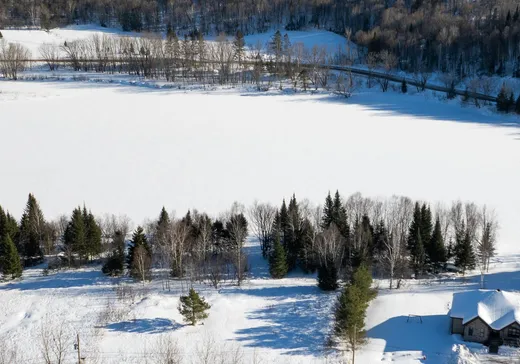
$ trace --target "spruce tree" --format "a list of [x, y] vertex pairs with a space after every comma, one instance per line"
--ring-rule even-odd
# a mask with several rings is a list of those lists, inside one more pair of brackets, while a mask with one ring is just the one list
[[277, 233], [274, 239], [273, 249], [271, 252], [269, 259], [269, 270], [271, 277], [277, 279], [285, 277], [288, 271], [287, 257], [285, 250], [280, 241], [278, 234]]
[[91, 211], [87, 212], [86, 208], [84, 206], [83, 215], [83, 219], [85, 226], [85, 253], [89, 259], [100, 254], [102, 249], [101, 242], [102, 244], [102, 234], [101, 229], [97, 223], [95, 218]]
[[431, 240], [428, 246], [428, 255], [433, 266], [434, 270], [438, 270], [441, 266], [445, 264], [447, 260], [447, 255], [446, 250], [443, 239], [440, 222], [437, 217], [435, 224], [434, 230], [432, 235]]
[[332, 196], [331, 198], [330, 190], [325, 200], [325, 203], [323, 209], [323, 213], [321, 226], [322, 230], [327, 228], [334, 222], [333, 211], [334, 210]]
[[80, 259], [84, 258], [87, 254], [86, 239], [86, 235], [87, 235], [85, 227], [84, 215], [80, 207], [76, 207], [73, 211], [71, 218], [65, 230], [64, 235], [64, 244], [69, 255], [69, 266], [72, 262], [73, 258], [72, 254], [78, 254]]
[[516, 107], [515, 100], [513, 92], [511, 92], [508, 101], [507, 109], [508, 108], [507, 112], [509, 112], [515, 110], [515, 105]]
[[414, 211], [413, 218], [409, 231], [408, 236], [407, 246], [410, 253], [411, 264], [416, 276], [421, 272], [424, 265], [425, 255], [421, 231], [423, 220], [422, 210], [418, 202], [416, 202]]
[[455, 249], [455, 265], [461, 269], [463, 276], [467, 270], [475, 269], [475, 255], [473, 247], [470, 236], [468, 230], [464, 234], [460, 233], [458, 235], [456, 244]]
[[184, 316], [185, 321], [191, 325], [195, 326], [197, 322], [202, 320], [208, 317], [208, 313], [206, 311], [210, 309], [211, 306], [192, 288], [191, 288], [187, 296], [180, 296], [180, 302], [178, 308], [181, 315]]
[[293, 270], [297, 264], [298, 257], [302, 248], [302, 235], [301, 228], [303, 219], [300, 213], [298, 204], [294, 194], [289, 202], [289, 206], [287, 212], [287, 223], [286, 230], [284, 233], [284, 245], [287, 256], [287, 261], [289, 270]]
[[130, 275], [135, 278], [142, 278], [142, 275], [148, 276], [149, 271], [151, 262], [147, 259], [143, 267], [139, 267], [139, 259], [143, 258], [140, 254], [145, 254], [149, 258], [151, 258], [151, 253], [149, 245], [148, 245], [146, 236], [142, 227], [139, 225], [133, 234], [131, 243], [129, 247], [128, 252], [127, 262]]
[[239, 29], [236, 33], [235, 38], [233, 42], [233, 47], [235, 58], [238, 62], [240, 66], [243, 60], [244, 60], [245, 54], [245, 40], [244, 35]]
[[408, 93], [407, 92], [407, 84], [405, 80], [403, 78], [403, 80], [401, 84], [401, 92], [404, 94]]
[[338, 289], [338, 273], [335, 265], [332, 259], [328, 258], [325, 263], [321, 263], [318, 269], [318, 287], [325, 291], [332, 291]]
[[507, 92], [505, 85], [503, 85], [498, 94], [496, 103], [497, 107], [497, 111], [502, 112], [508, 112], [509, 110], [509, 102]]
[[334, 331], [335, 335], [350, 345], [351, 350], [355, 353], [356, 348], [365, 341], [365, 332], [364, 328], [365, 324], [366, 313], [369, 303], [375, 296], [375, 291], [371, 288], [372, 282], [372, 277], [370, 272], [366, 266], [360, 266], [354, 273], [351, 281], [345, 288], [337, 300], [334, 312], [335, 319], [334, 326]]
[[515, 110], [516, 114], [519, 114], [520, 116], [520, 95], [519, 95], [516, 101], [515, 106]]
[[31, 193], [29, 195], [27, 203], [21, 219], [19, 235], [19, 244], [22, 250], [23, 256], [32, 264], [40, 261], [43, 257], [43, 252], [41, 248], [41, 242], [43, 241], [45, 222], [43, 214], [35, 197]]
[[0, 268], [4, 276], [4, 277], [14, 279], [22, 275], [22, 266], [19, 254], [9, 234], [4, 233], [3, 238], [0, 239]]
[[421, 208], [421, 218], [420, 231], [421, 239], [425, 252], [425, 263], [431, 263], [431, 259], [428, 254], [431, 250], [429, 246], [431, 239], [433, 227], [432, 222], [432, 217], [430, 208], [424, 203]]

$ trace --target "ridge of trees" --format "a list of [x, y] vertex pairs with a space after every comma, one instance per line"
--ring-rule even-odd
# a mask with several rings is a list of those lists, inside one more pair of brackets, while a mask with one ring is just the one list
[[410, 198], [396, 196], [385, 200], [375, 200], [355, 194], [343, 199], [338, 191], [326, 196], [323, 206], [312, 205], [308, 200], [297, 200], [294, 194], [287, 205], [285, 199], [279, 208], [267, 203], [254, 203], [248, 210], [237, 202], [217, 219], [193, 209], [179, 219], [162, 207], [158, 218], [138, 227], [128, 244], [126, 238], [131, 231], [128, 217], [108, 215], [101, 219], [94, 216], [86, 207], [74, 209], [71, 216], [62, 216], [47, 222], [36, 198], [30, 193], [20, 223], [0, 207], [0, 263], [7, 277], [14, 270], [17, 277], [16, 259], [27, 266], [41, 262], [44, 254], [52, 256], [60, 252], [69, 266], [83, 263], [103, 257], [105, 261], [103, 271], [107, 274], [120, 275], [127, 268], [131, 276], [142, 281], [152, 279], [151, 268], [158, 268], [155, 278], [161, 279], [164, 289], [169, 289], [170, 278], [188, 278], [193, 281], [206, 282], [217, 288], [225, 280], [233, 280], [240, 285], [246, 278], [250, 269], [244, 245], [251, 229], [255, 235], [270, 266], [269, 272], [275, 278], [282, 278], [290, 271], [300, 270], [306, 273], [318, 272], [318, 285], [324, 290], [336, 290], [342, 282], [349, 282], [357, 269], [362, 266], [369, 268], [377, 277], [389, 279], [390, 288], [399, 288], [402, 279], [438, 273], [449, 268], [448, 263], [455, 265], [461, 273], [477, 268], [483, 273], [488, 270], [490, 260], [496, 252], [498, 222], [492, 210], [471, 203], [453, 202], [450, 208], [439, 204], [433, 207], [425, 202], [413, 202]]
[[502, 75], [506, 73], [520, 77], [519, 47], [520, 27], [519, 5], [514, 1], [506, 0], [476, 1], [472, 2], [458, 1], [447, 2], [418, 0], [406, 1], [399, 0], [389, 4], [379, 0], [365, 2], [332, 0], [327, 2], [304, 0], [297, 3], [287, 0], [257, 3], [239, 1], [219, 3], [208, 1], [194, 2], [186, 0], [167, 2], [160, 0], [113, 1], [85, 0], [80, 2], [69, 0], [26, 0], [14, 1], [0, 0], [0, 27], [13, 26], [40, 26], [46, 29], [69, 24], [88, 23], [120, 27], [126, 31], [173, 31], [184, 35], [196, 31], [206, 35], [219, 33], [234, 34], [239, 31], [243, 34], [263, 32], [273, 28], [296, 30], [307, 28], [327, 29], [345, 35], [367, 49], [365, 56], [387, 52], [395, 58], [395, 66], [410, 72], [437, 71], [449, 73], [459, 78], [480, 72]]

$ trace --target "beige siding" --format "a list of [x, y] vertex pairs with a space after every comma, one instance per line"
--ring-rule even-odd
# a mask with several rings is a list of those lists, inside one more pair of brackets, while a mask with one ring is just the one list
[[484, 342], [488, 339], [489, 335], [489, 327], [479, 318], [477, 318], [464, 326], [464, 340], [469, 341], [480, 342]]
[[457, 318], [452, 318], [451, 321], [452, 324], [451, 329], [451, 333], [454, 334], [463, 334], [464, 332], [464, 326], [462, 325], [462, 321], [464, 320]]

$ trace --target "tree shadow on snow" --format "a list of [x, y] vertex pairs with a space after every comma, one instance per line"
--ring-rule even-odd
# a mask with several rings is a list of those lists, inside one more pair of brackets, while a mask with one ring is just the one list
[[[407, 316], [401, 316], [393, 317], [367, 331], [367, 337], [373, 339], [381, 339], [385, 341], [384, 348], [384, 352], [396, 357], [408, 356], [411, 360], [420, 360], [423, 354], [427, 357], [427, 362], [445, 362], [450, 357], [452, 345], [454, 344], [454, 339], [449, 330], [450, 321], [448, 315], [430, 315], [421, 317], [422, 323], [418, 317], [410, 318]], [[366, 346], [368, 348], [376, 343], [370, 343]]]
[[116, 332], [136, 333], [145, 334], [154, 334], [163, 333], [169, 331], [174, 331], [184, 326], [168, 319], [160, 318], [155, 318], [153, 319], [138, 319], [110, 324], [105, 327], [109, 330]]
[[335, 293], [325, 294], [316, 287], [308, 286], [299, 286], [297, 287], [282, 287], [244, 290], [240, 293], [281, 300], [280, 302], [251, 312], [247, 315], [248, 320], [260, 322], [260, 326], [246, 328], [235, 331], [237, 341], [243, 342], [245, 346], [274, 349], [285, 350], [284, 354], [291, 355], [322, 355], [331, 320], [332, 308], [336, 297]]
[[0, 285], [0, 291], [5, 290], [19, 290], [23, 291], [32, 290], [50, 289], [73, 288], [77, 288], [89, 286], [94, 286], [103, 284], [107, 284], [106, 277], [98, 270], [90, 270], [86, 271], [70, 271], [60, 272], [46, 276], [40, 276], [28, 277], [18, 281], [11, 282], [6, 284]]

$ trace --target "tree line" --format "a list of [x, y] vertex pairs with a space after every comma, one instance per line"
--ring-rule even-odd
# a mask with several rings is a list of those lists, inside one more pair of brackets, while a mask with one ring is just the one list
[[171, 278], [182, 278], [197, 282], [206, 282], [217, 288], [225, 279], [241, 285], [250, 270], [245, 243], [251, 232], [259, 242], [263, 257], [269, 262], [269, 273], [274, 278], [284, 278], [289, 271], [300, 270], [306, 273], [317, 273], [318, 286], [324, 290], [336, 290], [341, 282], [349, 282], [358, 267], [368, 267], [375, 276], [388, 279], [390, 288], [399, 288], [403, 279], [434, 274], [450, 269], [450, 264], [463, 274], [477, 266], [484, 273], [496, 251], [498, 223], [493, 211], [470, 202], [453, 202], [451, 206], [437, 205], [433, 208], [425, 202], [415, 202], [405, 197], [395, 197], [385, 200], [375, 200], [355, 193], [344, 200], [337, 191], [334, 195], [328, 194], [322, 206], [313, 205], [308, 200], [298, 201], [293, 194], [288, 204], [284, 200], [279, 208], [267, 203], [256, 202], [248, 208], [237, 203], [216, 218], [193, 209], [178, 219], [163, 207], [157, 219], [149, 221], [134, 229], [130, 240], [130, 220], [124, 216], [107, 215], [99, 219], [85, 207], [76, 207], [69, 216], [64, 215], [47, 222], [36, 198], [30, 194], [20, 222], [0, 207], [1, 267], [5, 277], [17, 277], [21, 275], [21, 268], [42, 262], [44, 255], [60, 257], [48, 266], [53, 269], [53, 264], [72, 267], [102, 258], [104, 262], [103, 270], [106, 274], [120, 275], [126, 272], [138, 280], [161, 279], [164, 289], [169, 289]]
[[275, 2], [236, 0], [211, 1], [117, 0], [22, 0], [16, 1], [0, 0], [0, 27], [13, 26], [39, 26], [47, 29], [68, 24], [95, 23], [105, 26], [116, 26], [128, 31], [164, 31], [169, 27], [182, 34], [198, 31], [205, 35], [222, 33], [234, 34], [238, 31], [247, 34], [262, 32], [275, 28], [290, 30], [321, 28], [345, 35], [367, 49], [363, 57], [366, 62], [370, 53], [377, 54], [386, 51], [395, 56], [395, 67], [411, 72], [420, 71], [438, 71], [451, 73], [459, 78], [479, 73], [520, 76], [520, 15], [518, 5], [514, 0], [482, 0], [470, 2], [458, 0], [448, 2], [417, 0], [387, 2], [380, 0], [372, 0], [361, 3], [354, 0], [332, 0], [328, 1], [302, 0], [297, 2], [285, 0]]

